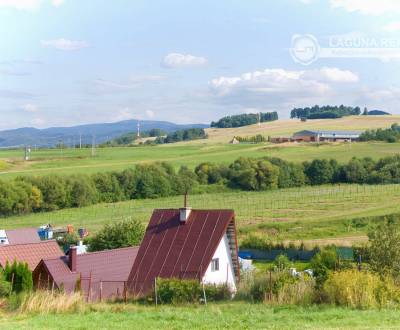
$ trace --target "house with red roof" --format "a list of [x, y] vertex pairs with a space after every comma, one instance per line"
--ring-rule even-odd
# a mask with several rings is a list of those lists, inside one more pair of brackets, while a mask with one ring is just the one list
[[128, 279], [128, 288], [130, 293], [136, 296], [141, 296], [153, 291], [156, 278], [196, 279], [203, 283], [226, 284], [235, 292], [240, 276], [234, 210], [197, 210], [186, 207], [181, 209], [159, 209], [154, 211], [147, 228]]
[[15, 261], [20, 262], [26, 262], [30, 270], [33, 271], [42, 259], [53, 258], [60, 257], [64, 255], [60, 248], [58, 244], [55, 240], [41, 241], [33, 243], [17, 244], [12, 244], [0, 245], [0, 265], [3, 269], [5, 267], [7, 262], [12, 263]]
[[121, 298], [126, 297], [127, 291], [126, 283], [138, 251], [138, 247], [129, 247], [103, 251], [81, 254], [77, 254], [77, 247], [71, 247], [68, 256], [58, 256], [54, 258], [43, 258], [33, 272], [33, 280], [35, 288], [59, 289], [63, 288], [68, 293], [74, 292], [78, 287], [79, 281], [81, 291], [88, 301], [108, 299], [115, 297]]
[[36, 228], [19, 228], [21, 229], [4, 230], [0, 230], [0, 246], [5, 245], [11, 244], [12, 245], [17, 244], [21, 244], [38, 243], [41, 241]]
[[59, 256], [52, 258], [43, 258], [33, 273], [34, 287], [47, 289], [62, 288], [67, 292], [73, 292], [80, 282], [80, 288], [88, 300], [108, 299], [113, 297], [142, 296], [151, 293], [154, 289], [155, 278], [162, 278], [195, 279], [203, 283], [226, 284], [235, 292], [240, 278], [234, 211], [230, 210], [199, 210], [186, 207], [181, 209], [159, 209], [154, 211], [148, 225], [140, 247], [131, 247], [77, 255], [76, 247], [72, 247], [68, 256]]

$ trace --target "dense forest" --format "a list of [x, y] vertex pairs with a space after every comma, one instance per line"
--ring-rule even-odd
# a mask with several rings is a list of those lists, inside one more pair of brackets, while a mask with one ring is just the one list
[[269, 113], [249, 114], [244, 114], [229, 116], [224, 117], [215, 122], [211, 122], [211, 127], [224, 128], [228, 128], [245, 126], [255, 124], [260, 120], [260, 122], [266, 122], [271, 121], [278, 120], [278, 116], [277, 112], [267, 112]]
[[200, 128], [191, 128], [189, 129], [179, 130], [173, 133], [168, 134], [166, 137], [161, 137], [163, 136], [158, 137], [155, 141], [149, 141], [149, 143], [161, 144], [168, 143], [173, 143], [177, 142], [193, 140], [202, 139], [206, 139], [207, 135], [204, 129]]
[[360, 115], [361, 111], [360, 107], [353, 107], [341, 105], [339, 106], [329, 106], [331, 105], [324, 106], [320, 106], [316, 105], [312, 107], [298, 108], [294, 108], [291, 112], [291, 118], [321, 119], [336, 118], [340, 118], [344, 116]]
[[364, 132], [360, 135], [360, 141], [384, 141], [392, 143], [400, 141], [400, 128], [399, 124], [395, 123], [390, 128], [384, 129], [380, 128], [376, 130], [368, 130]]
[[340, 164], [335, 160], [317, 159], [302, 163], [294, 163], [275, 158], [240, 158], [228, 165], [207, 162], [200, 164], [192, 171], [183, 165], [177, 172], [169, 163], [141, 164], [120, 172], [97, 173], [90, 175], [83, 174], [66, 176], [56, 175], [50, 175], [38, 177], [19, 177], [9, 181], [0, 181], [0, 216], [55, 210], [72, 207], [80, 207], [102, 202], [110, 203], [124, 200], [163, 197], [183, 194], [186, 190], [195, 193], [207, 190], [210, 184], [216, 189], [264, 190], [312, 185], [343, 183], [375, 184], [400, 183], [400, 156], [392, 156], [375, 161], [370, 158], [359, 159], [355, 158], [344, 164]]

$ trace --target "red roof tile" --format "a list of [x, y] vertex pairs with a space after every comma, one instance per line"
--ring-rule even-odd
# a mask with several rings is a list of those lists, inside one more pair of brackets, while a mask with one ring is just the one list
[[[92, 299], [95, 299], [98, 295], [100, 281], [107, 282], [115, 282], [114, 287], [118, 287], [120, 293], [122, 293], [124, 282], [127, 281], [139, 248], [137, 247], [129, 247], [123, 248], [96, 252], [77, 255], [77, 272], [71, 272], [68, 266], [68, 257], [65, 256], [52, 259], [43, 259], [34, 272], [35, 279], [35, 272], [39, 272], [40, 268], [44, 266], [50, 276], [58, 287], [62, 285], [67, 292], [73, 291], [77, 281], [80, 277], [84, 278], [85, 283], [81, 284], [83, 290], [87, 291], [89, 278], [91, 276]], [[113, 285], [105, 283], [103, 286], [103, 296], [106, 297], [111, 295], [114, 291]]]
[[[152, 288], [155, 277], [170, 278], [184, 278], [201, 279], [204, 275], [219, 244], [231, 223], [234, 227], [234, 212], [230, 210], [192, 210], [186, 223], [180, 223], [179, 209], [167, 209], [165, 210], [155, 210], [150, 220], [143, 240], [140, 246], [137, 257], [128, 280], [128, 287], [131, 292], [138, 295], [145, 293]], [[237, 250], [231, 257], [237, 258]], [[236, 234], [234, 230], [234, 240], [236, 245]], [[239, 276], [237, 268], [234, 273]]]
[[0, 266], [5, 267], [7, 260], [10, 264], [15, 260], [18, 262], [26, 262], [31, 270], [33, 271], [39, 263], [41, 259], [48, 258], [52, 258], [59, 257], [64, 255], [59, 246], [55, 240], [50, 240], [46, 241], [42, 241], [38, 243], [24, 244], [10, 245], [6, 245], [0, 246]]
[[22, 244], [37, 243], [41, 242], [41, 241], [36, 228], [22, 228], [20, 229], [6, 230], [6, 234], [9, 242], [9, 244]]

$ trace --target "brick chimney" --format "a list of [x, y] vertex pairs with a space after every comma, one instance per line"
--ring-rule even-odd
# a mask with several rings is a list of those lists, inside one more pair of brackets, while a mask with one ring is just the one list
[[71, 271], [72, 272], [76, 272], [77, 268], [77, 247], [75, 246], [71, 246], [69, 252], [68, 265]]

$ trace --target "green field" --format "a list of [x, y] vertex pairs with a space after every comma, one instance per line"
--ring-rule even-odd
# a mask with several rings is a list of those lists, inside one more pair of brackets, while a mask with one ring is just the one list
[[225, 303], [223, 304], [210, 304], [206, 306], [185, 306], [177, 307], [171, 306], [149, 307], [133, 305], [93, 305], [92, 311], [84, 313], [49, 315], [3, 315], [1, 329], [140, 329], [303, 329], [398, 329], [400, 325], [400, 314], [397, 309], [359, 310], [324, 306], [304, 307], [273, 307], [261, 304], [235, 303]]
[[175, 166], [186, 165], [193, 168], [200, 163], [206, 161], [222, 163], [229, 163], [241, 156], [254, 157], [277, 157], [295, 162], [299, 162], [317, 158], [333, 158], [340, 162], [344, 162], [354, 157], [371, 157], [376, 159], [400, 153], [400, 143], [386, 143], [372, 142], [368, 143], [357, 143], [319, 144], [292, 144], [288, 145], [254, 144], [231, 145], [227, 144], [176, 144], [156, 146], [125, 147], [113, 148], [97, 148], [96, 157], [91, 157], [91, 149], [65, 149], [61, 151], [56, 149], [32, 151], [31, 160], [27, 162], [22, 161], [23, 150], [0, 150], [0, 161], [6, 161], [7, 165], [0, 166], [0, 179], [24, 175], [43, 175], [51, 173], [65, 174], [90, 173], [105, 171], [122, 170], [140, 163], [163, 161], [169, 162]]
[[[368, 229], [368, 221], [362, 221], [363, 218], [391, 214], [400, 213], [400, 185], [338, 185], [330, 186], [303, 187], [262, 192], [230, 192], [196, 195], [189, 196], [189, 204], [195, 208], [232, 208], [236, 212], [239, 240], [249, 233], [258, 233], [269, 237], [275, 240], [314, 240], [319, 244], [318, 239], [332, 240], [343, 245], [347, 245], [359, 240], [363, 240]], [[143, 224], [147, 223], [154, 208], [174, 208], [179, 207], [184, 203], [181, 195], [167, 198], [140, 200], [134, 200], [109, 204], [100, 204], [82, 208], [60, 210], [53, 212], [31, 214], [0, 219], [0, 228], [8, 228], [37, 226], [49, 223], [62, 226], [72, 224], [76, 227], [82, 226], [93, 232], [97, 230], [106, 223], [132, 217], [140, 219]]]

